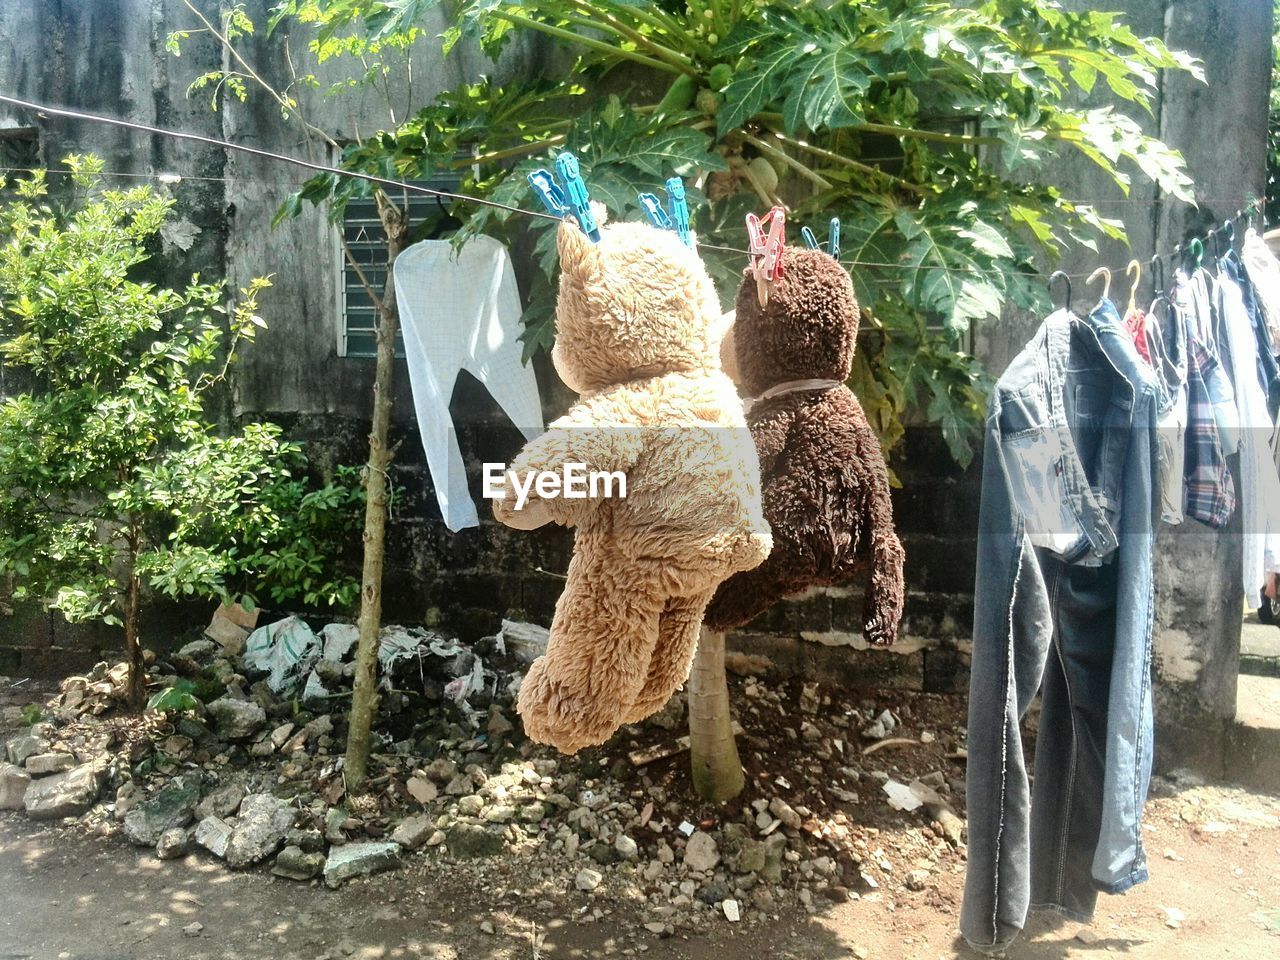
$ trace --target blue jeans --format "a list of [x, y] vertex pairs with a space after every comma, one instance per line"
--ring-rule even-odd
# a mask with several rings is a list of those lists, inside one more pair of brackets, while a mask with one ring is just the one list
[[[1152, 553], [1159, 506], [1154, 487], [1159, 388], [1109, 301], [1103, 301], [1086, 320], [1060, 311], [1049, 318], [997, 383], [986, 425], [968, 737], [968, 866], [960, 930], [975, 948], [1003, 947], [1017, 936], [1031, 907], [1049, 909], [1083, 922], [1091, 917], [1098, 891], [1118, 893], [1147, 878], [1139, 825], [1152, 762], [1151, 632], [1153, 611]], [[1043, 694], [1033, 793], [1029, 788], [1019, 725], [1037, 691]]]

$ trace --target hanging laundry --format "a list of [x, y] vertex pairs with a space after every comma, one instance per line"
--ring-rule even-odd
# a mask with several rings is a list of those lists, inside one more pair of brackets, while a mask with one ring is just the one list
[[1250, 280], [1254, 286], [1258, 301], [1270, 335], [1272, 352], [1280, 352], [1280, 263], [1263, 238], [1255, 229], [1248, 228], [1242, 246], [1242, 259]]
[[1205, 268], [1197, 267], [1189, 276], [1180, 270], [1175, 272], [1176, 281], [1175, 288], [1180, 298], [1179, 305], [1188, 325], [1187, 330], [1188, 340], [1196, 340], [1208, 362], [1200, 364], [1200, 376], [1208, 396], [1209, 408], [1217, 425], [1218, 442], [1224, 454], [1228, 456], [1237, 452], [1240, 425], [1233, 387], [1221, 362], [1219, 345], [1220, 321], [1214, 307], [1212, 292], [1213, 278]]
[[1241, 429], [1239, 436], [1239, 486], [1243, 541], [1243, 580], [1245, 596], [1251, 603], [1260, 596], [1267, 574], [1280, 570], [1280, 477], [1270, 454], [1269, 443], [1274, 427], [1259, 370], [1257, 342], [1239, 282], [1239, 265], [1234, 253], [1220, 259], [1220, 268], [1213, 287], [1216, 309], [1224, 331], [1223, 359], [1233, 382]]
[[1187, 358], [1186, 325], [1176, 303], [1162, 292], [1158, 292], [1146, 314], [1146, 337], [1153, 370], [1161, 388], [1158, 410], [1157, 452], [1159, 495], [1162, 521], [1173, 526], [1183, 522], [1185, 439], [1188, 419]]
[[[1153, 592], [1155, 429], [1160, 387], [1111, 302], [1104, 299], [1086, 320], [1062, 310], [1050, 316], [996, 384], [986, 425], [968, 731], [968, 865], [960, 928], [971, 945], [990, 954], [1008, 945], [1022, 928], [1031, 903], [1087, 922], [1100, 890], [1118, 894], [1148, 877], [1139, 823], [1152, 763], [1151, 631]], [[1020, 722], [1038, 691], [1043, 696], [1032, 792], [1023, 760]]]
[[1147, 335], [1147, 313], [1140, 308], [1126, 313], [1124, 324], [1134, 342], [1135, 348], [1144, 361], [1150, 364], [1151, 360]]
[[459, 250], [446, 240], [421, 241], [402, 252], [395, 263], [394, 279], [415, 410], [430, 473], [443, 519], [451, 531], [478, 526], [478, 513], [467, 484], [466, 471], [448, 410], [458, 373], [464, 370], [481, 382], [528, 440], [541, 433], [544, 420], [533, 368], [521, 363], [520, 320], [522, 311], [512, 265], [505, 245], [483, 234], [466, 242]]

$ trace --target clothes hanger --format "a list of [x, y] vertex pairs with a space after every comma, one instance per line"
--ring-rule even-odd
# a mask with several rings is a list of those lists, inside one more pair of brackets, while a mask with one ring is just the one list
[[1156, 307], [1162, 303], [1172, 307], [1172, 302], [1163, 290], [1165, 278], [1163, 263], [1158, 254], [1152, 257], [1148, 264], [1148, 272], [1152, 279], [1153, 297], [1147, 312], [1148, 317], [1145, 329], [1145, 333], [1150, 354], [1159, 360], [1159, 364], [1152, 364], [1166, 387], [1170, 386], [1168, 379], [1165, 375], [1165, 369], [1175, 369], [1175, 364], [1171, 361], [1165, 345], [1162, 320]]
[[1228, 218], [1223, 224], [1221, 229], [1225, 232], [1227, 240], [1228, 252], [1235, 252], [1235, 246], [1236, 234], [1234, 222]]
[[1061, 308], [1069, 313], [1071, 308], [1072, 293], [1072, 289], [1070, 277], [1064, 272], [1060, 270], [1054, 272], [1050, 277], [1047, 284], [1052, 301], [1053, 284], [1060, 279], [1064, 282], [1066, 295]]
[[1126, 310], [1126, 316], [1133, 314], [1137, 312], [1136, 298], [1136, 293], [1141, 280], [1142, 269], [1140, 263], [1136, 258], [1130, 261], [1125, 270], [1126, 276], [1130, 278], [1131, 284]]
[[1099, 267], [1087, 278], [1086, 283], [1091, 284], [1100, 277], [1103, 279], [1103, 288], [1100, 301], [1109, 299], [1109, 295], [1111, 282], [1111, 271], [1106, 267]]

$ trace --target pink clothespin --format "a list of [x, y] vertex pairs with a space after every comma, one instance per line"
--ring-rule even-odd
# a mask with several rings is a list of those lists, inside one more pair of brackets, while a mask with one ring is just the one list
[[[761, 218], [752, 213], [746, 215], [750, 264], [756, 281], [758, 297], [762, 307], [767, 306], [769, 293], [769, 285], [783, 276], [782, 250], [785, 244], [785, 209], [775, 205], [768, 214]], [[768, 223], [768, 234], [764, 234], [764, 225]]]

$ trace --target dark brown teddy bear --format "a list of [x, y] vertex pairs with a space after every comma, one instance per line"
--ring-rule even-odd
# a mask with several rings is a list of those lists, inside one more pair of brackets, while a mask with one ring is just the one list
[[774, 550], [761, 566], [735, 575], [720, 586], [706, 612], [703, 623], [717, 632], [748, 624], [778, 600], [814, 586], [834, 585], [869, 573], [863, 613], [863, 634], [870, 643], [884, 647], [896, 639], [904, 598], [904, 552], [894, 530], [887, 472], [880, 446], [855, 395], [843, 384], [851, 370], [860, 312], [850, 277], [835, 259], [821, 251], [787, 247], [783, 254], [784, 276], [773, 283], [766, 308], [761, 308], [753, 275], [748, 270], [737, 294], [735, 321], [722, 352], [726, 372], [755, 398], [746, 417], [760, 458], [764, 513], [773, 533]]

